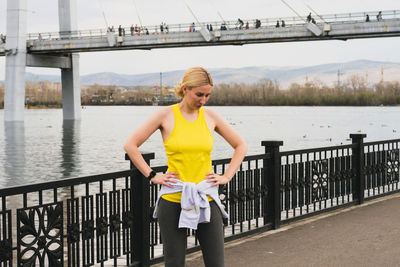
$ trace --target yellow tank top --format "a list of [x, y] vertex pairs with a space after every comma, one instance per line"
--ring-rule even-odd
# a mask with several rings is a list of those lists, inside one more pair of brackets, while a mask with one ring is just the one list
[[[203, 106], [200, 108], [197, 119], [193, 122], [187, 121], [183, 116], [177, 103], [171, 106], [174, 113], [175, 123], [173, 131], [164, 143], [165, 150], [167, 156], [168, 172], [177, 172], [181, 181], [188, 182], [198, 183], [204, 180], [206, 173], [211, 172], [212, 168], [211, 163], [211, 153], [214, 142], [213, 137], [206, 123]], [[165, 199], [169, 201], [180, 203], [181, 197], [181, 192], [161, 196]]]

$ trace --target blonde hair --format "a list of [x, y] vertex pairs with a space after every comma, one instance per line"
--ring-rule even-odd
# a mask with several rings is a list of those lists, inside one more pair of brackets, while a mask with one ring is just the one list
[[213, 86], [213, 80], [209, 72], [205, 69], [201, 67], [192, 67], [187, 70], [184, 75], [183, 79], [178, 84], [175, 88], [175, 91], [176, 95], [182, 98], [184, 97], [183, 89], [184, 85], [189, 91], [193, 88], [200, 87], [200, 86], [209, 85]]

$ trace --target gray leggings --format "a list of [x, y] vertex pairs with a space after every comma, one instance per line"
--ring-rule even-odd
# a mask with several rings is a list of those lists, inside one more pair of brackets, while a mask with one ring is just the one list
[[[165, 262], [165, 267], [176, 267], [185, 266], [185, 259], [187, 243], [186, 228], [178, 228], [178, 225], [181, 208], [180, 203], [171, 202], [161, 198], [159, 202], [158, 211], [158, 220], [160, 227], [164, 250]], [[211, 201], [210, 203], [211, 213], [210, 223], [203, 223], [199, 224], [196, 233], [198, 239], [202, 250], [204, 263], [206, 267], [224, 267], [224, 249], [223, 224], [221, 212], [215, 202]]]

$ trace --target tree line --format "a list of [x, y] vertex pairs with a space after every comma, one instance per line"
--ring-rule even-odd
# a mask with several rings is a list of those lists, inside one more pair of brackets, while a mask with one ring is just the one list
[[[215, 85], [208, 105], [246, 105], [271, 106], [294, 105], [309, 106], [313, 105], [334, 106], [361, 106], [394, 105], [400, 104], [400, 82], [380, 82], [372, 85], [367, 83], [361, 76], [354, 75], [346, 83], [329, 86], [318, 80], [314, 80], [303, 84], [293, 83], [285, 90], [281, 89], [278, 82], [268, 79], [262, 79], [253, 84], [237, 83], [224, 83]], [[150, 105], [156, 102], [160, 104], [169, 104], [180, 101], [174, 97], [171, 89], [166, 90], [155, 87], [136, 86], [128, 89], [116, 86], [104, 86], [96, 84], [81, 89], [81, 99], [82, 105]], [[62, 100], [61, 86], [59, 83], [28, 81], [26, 85], [26, 107], [62, 107]], [[0, 108], [4, 108], [4, 85], [0, 85]]]
[[380, 82], [371, 86], [361, 80], [354, 80], [348, 84], [344, 84], [339, 86], [328, 86], [319, 81], [313, 81], [302, 84], [292, 83], [287, 90], [281, 90], [278, 82], [267, 79], [263, 79], [253, 85], [235, 83], [227, 84], [219, 84], [214, 87], [209, 103], [211, 105], [241, 105], [278, 106], [309, 106], [313, 105], [332, 106], [365, 106], [388, 105], [395, 105], [400, 104], [400, 84], [398, 81], [394, 82]]

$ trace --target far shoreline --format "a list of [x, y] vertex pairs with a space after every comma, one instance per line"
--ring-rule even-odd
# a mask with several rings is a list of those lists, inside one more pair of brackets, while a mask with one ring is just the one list
[[[400, 107], [400, 104], [392, 104], [390, 105], [206, 105], [206, 107]], [[154, 106], [167, 106], [172, 105], [174, 104], [156, 105], [147, 104], [135, 105], [129, 105], [115, 104], [111, 105], [111, 104], [100, 105], [94, 104], [96, 105], [82, 105], [81, 108], [84, 109], [88, 106], [92, 107], [96, 106], [100, 107], [123, 106], [141, 106], [145, 107]], [[25, 109], [30, 109], [34, 110], [43, 109], [62, 109], [62, 106], [52, 106], [38, 105], [36, 106], [25, 106]], [[4, 107], [0, 107], [0, 110], [4, 110]]]

